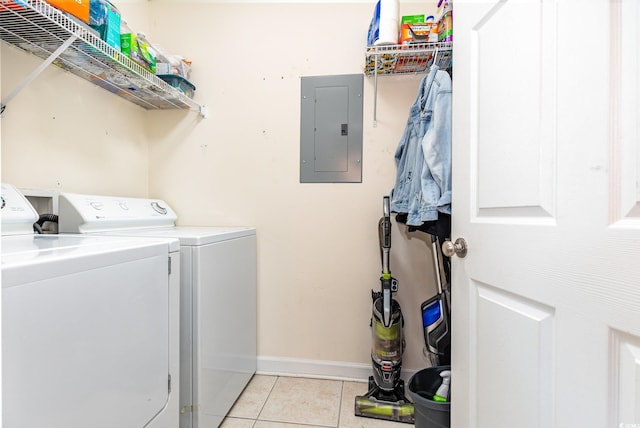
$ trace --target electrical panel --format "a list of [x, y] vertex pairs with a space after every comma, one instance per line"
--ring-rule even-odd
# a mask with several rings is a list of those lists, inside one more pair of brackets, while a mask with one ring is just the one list
[[300, 172], [300, 183], [357, 183], [362, 182], [363, 94], [363, 74], [302, 77], [301, 88]]

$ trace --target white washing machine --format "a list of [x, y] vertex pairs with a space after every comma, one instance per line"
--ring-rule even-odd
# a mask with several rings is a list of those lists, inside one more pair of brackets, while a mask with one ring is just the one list
[[163, 200], [99, 196], [62, 193], [59, 199], [59, 228], [61, 232], [92, 233], [132, 236], [175, 237], [181, 241], [181, 318], [180, 329], [181, 341], [180, 428], [206, 428], [218, 426], [255, 372], [257, 363], [256, 342], [256, 230], [250, 227], [186, 227], [174, 226], [178, 216]]
[[174, 428], [178, 426], [178, 397], [170, 384], [179, 382], [178, 358], [179, 298], [179, 245], [177, 240], [67, 235], [34, 235], [32, 225], [39, 218], [34, 209], [14, 187], [2, 183], [2, 242], [1, 247], [2, 317], [2, 425], [6, 428], [80, 428], [91, 427]]

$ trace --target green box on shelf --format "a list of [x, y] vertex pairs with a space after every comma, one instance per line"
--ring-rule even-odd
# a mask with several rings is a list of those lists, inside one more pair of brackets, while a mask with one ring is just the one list
[[401, 24], [407, 24], [424, 23], [425, 21], [425, 16], [426, 15], [423, 14], [419, 15], [410, 15], [402, 16], [401, 20]]
[[120, 34], [121, 46], [121, 51], [135, 61], [155, 74], [156, 70], [156, 57], [149, 51], [146, 43], [138, 39], [135, 34], [130, 33]]

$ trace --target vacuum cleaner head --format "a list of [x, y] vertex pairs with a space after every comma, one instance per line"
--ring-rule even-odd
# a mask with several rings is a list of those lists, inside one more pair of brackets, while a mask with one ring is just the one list
[[355, 415], [359, 416], [413, 424], [415, 423], [415, 412], [414, 405], [404, 396], [404, 382], [400, 380], [395, 389], [390, 391], [381, 390], [375, 383], [372, 376], [369, 380], [370, 390], [363, 396], [355, 396]]

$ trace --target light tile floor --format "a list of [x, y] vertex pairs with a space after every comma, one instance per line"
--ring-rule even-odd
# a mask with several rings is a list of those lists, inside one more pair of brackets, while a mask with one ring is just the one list
[[354, 416], [354, 400], [356, 395], [363, 395], [367, 390], [367, 383], [332, 380], [255, 375], [235, 404], [220, 428], [410, 428], [409, 424], [358, 417]]

